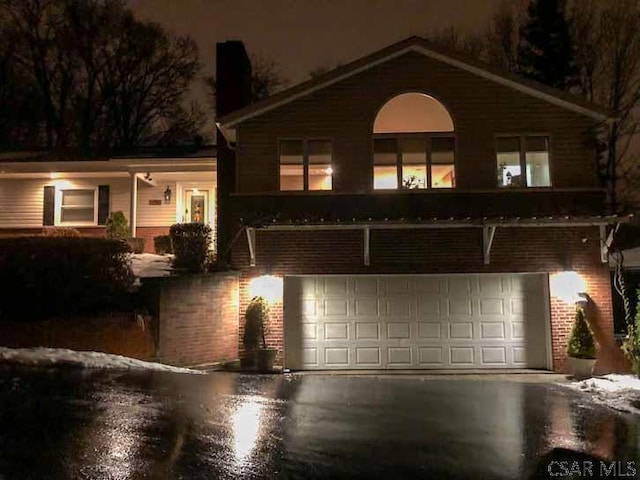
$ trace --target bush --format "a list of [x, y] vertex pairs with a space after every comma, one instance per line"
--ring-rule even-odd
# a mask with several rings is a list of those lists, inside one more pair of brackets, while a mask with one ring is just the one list
[[212, 231], [209, 225], [198, 223], [173, 224], [170, 229], [170, 235], [175, 257], [174, 266], [179, 269], [182, 268], [189, 272], [198, 273], [205, 272], [207, 268], [208, 257], [212, 242]]
[[576, 307], [576, 311], [573, 326], [568, 340], [567, 353], [570, 357], [588, 359], [592, 359], [596, 358], [596, 348], [592, 332], [586, 320], [584, 309], [581, 307]]
[[131, 231], [127, 219], [122, 211], [114, 211], [116, 212], [111, 212], [105, 223], [106, 233], [107, 238], [112, 239], [119, 239], [123, 240], [129, 238], [131, 235]]
[[0, 238], [0, 282], [3, 298], [0, 304], [0, 319], [17, 320], [33, 317], [49, 317], [103, 311], [123, 310], [130, 298], [129, 292], [134, 280], [127, 256], [128, 247], [124, 242], [102, 238], [82, 237], [33, 237]]
[[53, 227], [51, 228], [46, 228], [44, 231], [44, 237], [80, 237], [81, 235], [78, 229], [67, 227]]
[[640, 375], [640, 290], [637, 290], [636, 294], [638, 299], [635, 318], [627, 318], [627, 334], [622, 345], [622, 349], [625, 355], [631, 364], [634, 372], [636, 375]]
[[243, 338], [243, 345], [247, 351], [257, 350], [262, 343], [262, 348], [266, 348], [265, 331], [269, 315], [269, 308], [268, 303], [262, 296], [257, 296], [252, 299], [247, 308], [245, 315], [245, 326]]
[[169, 254], [173, 253], [173, 249], [170, 235], [163, 235], [154, 237], [154, 247], [155, 253], [160, 255]]

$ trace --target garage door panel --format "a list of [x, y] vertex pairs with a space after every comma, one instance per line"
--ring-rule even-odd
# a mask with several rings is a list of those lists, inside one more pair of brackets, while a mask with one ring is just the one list
[[378, 298], [373, 298], [356, 298], [354, 301], [355, 316], [359, 317], [368, 316], [372, 316], [376, 317], [380, 314]]
[[285, 363], [287, 367], [310, 369], [391, 368], [547, 368], [548, 332], [548, 294], [544, 283], [548, 280], [545, 274], [476, 274], [472, 275], [362, 275], [291, 277], [285, 278]]
[[442, 324], [439, 322], [428, 323], [426, 322], [418, 322], [418, 330], [417, 334], [419, 339], [442, 339]]
[[505, 326], [503, 322], [480, 322], [480, 338], [485, 339], [506, 339], [505, 334]]
[[356, 362], [358, 366], [365, 366], [371, 368], [379, 367], [382, 366], [382, 353], [380, 347], [356, 347]]
[[495, 298], [490, 298], [486, 299], [480, 299], [479, 301], [480, 307], [479, 311], [480, 315], [484, 316], [489, 315], [497, 315], [501, 316], [505, 314], [505, 308], [503, 299]]
[[356, 340], [380, 340], [380, 326], [378, 323], [370, 322], [356, 322]]

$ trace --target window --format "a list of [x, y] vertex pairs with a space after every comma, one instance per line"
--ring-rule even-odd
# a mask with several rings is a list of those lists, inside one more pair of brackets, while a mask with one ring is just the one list
[[374, 189], [397, 189], [399, 184], [403, 189], [455, 188], [454, 147], [454, 138], [427, 135], [423, 134], [416, 134], [393, 137], [379, 137], [374, 139]]
[[97, 211], [96, 204], [96, 191], [93, 189], [75, 189], [71, 190], [61, 190], [60, 213], [60, 223], [77, 224], [96, 224], [97, 220], [96, 215]]
[[315, 191], [332, 190], [332, 142], [328, 140], [312, 140], [280, 140], [279, 156], [280, 168], [280, 191]]
[[412, 189], [451, 188], [455, 187], [455, 170], [454, 127], [452, 119], [447, 110], [437, 99], [419, 92], [410, 92], [395, 96], [381, 107], [375, 119], [373, 130], [374, 137], [373, 186], [375, 190], [386, 189]]
[[511, 136], [496, 138], [497, 178], [499, 187], [551, 187], [549, 160], [549, 139], [545, 136]]

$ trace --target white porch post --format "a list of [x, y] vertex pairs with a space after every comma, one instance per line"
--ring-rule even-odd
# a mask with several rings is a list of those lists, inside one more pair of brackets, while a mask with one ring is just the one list
[[129, 221], [131, 233], [131, 237], [136, 237], [137, 223], [137, 208], [138, 178], [136, 172], [130, 172], [131, 179], [130, 192], [130, 204]]

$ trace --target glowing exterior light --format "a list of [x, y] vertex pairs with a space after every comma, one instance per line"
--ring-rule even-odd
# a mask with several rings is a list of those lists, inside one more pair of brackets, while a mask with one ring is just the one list
[[283, 278], [270, 275], [265, 275], [252, 279], [249, 283], [249, 294], [251, 298], [258, 296], [262, 297], [270, 303], [281, 302], [283, 297]]
[[574, 271], [564, 271], [552, 275], [550, 278], [550, 294], [569, 304], [579, 302], [585, 299], [579, 294], [586, 293], [586, 283], [582, 276]]
[[332, 167], [329, 167], [325, 169], [325, 173], [328, 175], [332, 175], [333, 174], [333, 170]]

